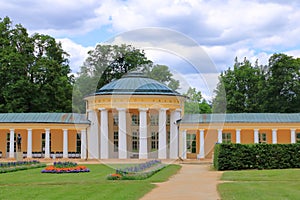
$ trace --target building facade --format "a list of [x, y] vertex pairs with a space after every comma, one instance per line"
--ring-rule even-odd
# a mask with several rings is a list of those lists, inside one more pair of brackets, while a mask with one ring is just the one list
[[6, 113], [0, 114], [0, 158], [16, 158], [17, 144], [17, 134], [21, 135], [21, 150], [24, 158], [70, 158], [93, 159], [128, 159], [132, 158], [145, 159], [176, 159], [180, 157], [184, 159], [200, 159], [212, 157], [214, 145], [218, 143], [240, 143], [244, 144], [255, 143], [281, 144], [300, 143], [300, 114], [256, 113], [222, 114], [184, 114], [184, 97], [166, 86], [137, 72], [132, 72], [117, 80], [111, 82], [98, 90], [93, 94], [85, 98], [87, 114], [65, 113]]

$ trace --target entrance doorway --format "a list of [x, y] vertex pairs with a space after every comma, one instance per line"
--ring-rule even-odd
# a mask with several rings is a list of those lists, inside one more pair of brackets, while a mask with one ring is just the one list
[[189, 159], [196, 159], [197, 157], [197, 134], [195, 133], [187, 133], [186, 137], [187, 157]]

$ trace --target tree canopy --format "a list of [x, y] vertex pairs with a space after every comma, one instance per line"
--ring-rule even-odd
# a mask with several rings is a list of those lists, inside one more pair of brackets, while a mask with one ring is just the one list
[[71, 112], [72, 108], [72, 103], [71, 99], [72, 93], [72, 85], [73, 77], [68, 75], [70, 72], [69, 62], [67, 58], [68, 54], [62, 49], [61, 44], [56, 42], [55, 39], [50, 36], [36, 33], [29, 37], [26, 28], [19, 24], [13, 26], [12, 21], [7, 17], [0, 19], [0, 79], [0, 112]]
[[264, 66], [259, 66], [257, 62], [253, 65], [245, 58], [243, 62], [238, 62], [236, 58], [233, 68], [227, 70], [220, 75], [218, 85], [215, 91], [216, 95], [213, 101], [213, 112], [222, 112], [239, 113], [244, 112], [249, 113], [258, 112], [283, 113], [300, 112], [300, 84], [300, 60], [284, 54], [275, 54], [270, 57], [268, 65]]
[[201, 92], [196, 90], [196, 88], [194, 88], [190, 87], [187, 92], [183, 95], [187, 97], [187, 98], [184, 105], [184, 112], [187, 113], [193, 114], [194, 113], [211, 113], [211, 107], [207, 102], [202, 96]]
[[83, 98], [88, 95], [92, 94], [98, 89], [115, 79], [119, 79], [125, 74], [130, 71], [141, 71], [150, 77], [163, 83], [175, 90], [179, 88], [179, 81], [174, 80], [172, 77], [173, 76], [168, 67], [164, 65], [154, 65], [152, 61], [147, 58], [143, 50], [138, 49], [130, 45], [123, 44], [121, 45], [108, 45], [98, 44], [95, 49], [88, 52], [88, 56], [80, 70], [73, 89], [73, 111], [78, 112], [85, 112], [85, 105]]

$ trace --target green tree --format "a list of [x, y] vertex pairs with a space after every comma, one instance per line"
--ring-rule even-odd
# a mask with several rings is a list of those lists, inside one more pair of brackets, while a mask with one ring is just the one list
[[175, 91], [175, 90], [179, 89], [179, 80], [176, 80], [172, 78], [173, 75], [169, 69], [169, 67], [165, 65], [158, 65], [159, 64], [152, 66], [153, 65], [148, 66], [145, 70], [147, 75], [151, 78], [165, 84], [173, 90]]
[[68, 64], [67, 55], [62, 49], [61, 44], [56, 42], [54, 38], [46, 35], [34, 34], [33, 36], [29, 36], [26, 29], [22, 25], [18, 24], [13, 27], [12, 22], [7, 16], [3, 19], [0, 19], [0, 30], [2, 34], [0, 36], [0, 112], [70, 112], [72, 104], [71, 100], [72, 92], [72, 77], [69, 77], [70, 69]]
[[187, 92], [187, 93], [183, 95], [187, 97], [187, 98], [185, 102], [184, 109], [185, 113], [211, 113], [211, 107], [207, 102], [202, 96], [201, 92], [196, 90], [196, 88], [192, 88], [190, 87]]
[[264, 97], [264, 112], [279, 112], [283, 113], [300, 112], [300, 59], [296, 57], [296, 59], [291, 56], [288, 56], [284, 54], [275, 54], [270, 57], [268, 66], [265, 78], [266, 80], [266, 89]]
[[88, 52], [88, 57], [81, 68], [75, 83], [73, 91], [73, 112], [85, 112], [85, 103], [83, 100], [84, 96], [92, 94], [100, 88], [114, 79], [118, 79], [128, 72], [134, 70], [145, 72], [146, 75], [167, 85], [172, 89], [179, 89], [179, 81], [173, 79], [172, 74], [167, 66], [163, 65], [153, 65], [153, 62], [146, 57], [144, 51], [136, 48], [130, 45], [123, 44], [119, 46], [117, 45], [102, 45], [100, 44], [96, 46], [95, 50]]
[[215, 113], [226, 113], [227, 109], [227, 101], [226, 96], [225, 85], [223, 81], [224, 79], [224, 73], [222, 72], [219, 77], [218, 76], [219, 81], [215, 90], [214, 91], [214, 92], [216, 95], [213, 100], [212, 105], [212, 112]]
[[83, 64], [81, 68], [75, 83], [74, 89], [73, 102], [73, 110], [76, 111], [85, 112], [85, 104], [83, 100], [84, 96], [92, 94], [98, 89], [110, 82], [114, 79], [118, 79], [128, 72], [132, 70], [141, 70], [148, 65], [152, 65], [152, 61], [147, 59], [144, 52], [130, 45], [123, 44], [119, 46], [117, 45], [104, 45], [98, 44], [95, 49], [88, 52], [88, 57]]
[[215, 90], [216, 96], [213, 101], [214, 112], [224, 112], [224, 106], [226, 106], [226, 112], [234, 113], [247, 112], [261, 112], [262, 109], [261, 104], [260, 91], [262, 84], [262, 74], [260, 68], [256, 65], [254, 66], [245, 58], [243, 62], [239, 62], [236, 58], [233, 70], [229, 69], [220, 75], [219, 80], [219, 84]]

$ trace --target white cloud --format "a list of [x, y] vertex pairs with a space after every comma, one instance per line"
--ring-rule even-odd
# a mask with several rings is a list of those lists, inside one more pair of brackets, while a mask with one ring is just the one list
[[57, 39], [62, 43], [62, 47], [70, 56], [69, 61], [70, 59], [70, 65], [72, 72], [73, 73], [77, 73], [80, 69], [80, 68], [83, 64], [84, 60], [86, 59], [88, 55], [87, 52], [90, 50], [94, 49], [94, 47], [84, 47], [81, 45], [75, 43], [69, 39], [67, 38], [63, 38], [61, 39]]
[[[29, 0], [24, 1], [14, 0], [9, 1], [0, 0], [0, 12], [3, 17], [7, 15], [16, 23], [21, 23], [28, 29], [30, 33], [37, 32], [51, 35], [57, 38], [62, 38], [63, 47], [71, 56], [71, 68], [76, 72], [85, 59], [87, 50], [93, 48], [83, 42], [79, 44], [74, 43], [74, 37], [84, 37], [80, 41], [86, 41], [87, 33], [91, 34], [88, 39], [93, 39], [95, 43], [104, 42], [98, 33], [92, 34], [93, 30], [105, 31], [123, 36], [114, 38], [115, 42], [123, 43], [128, 42], [142, 48], [147, 48], [146, 54], [151, 60], [174, 67], [175, 71], [186, 75], [185, 79], [194, 80], [198, 72], [191, 71], [192, 65], [196, 66], [199, 72], [203, 74], [213, 74], [232, 66], [236, 55], [240, 61], [246, 56], [253, 64], [257, 58], [260, 64], [267, 64], [269, 57], [274, 53], [285, 52], [296, 57], [300, 57], [300, 5], [299, 1], [261, 0], [252, 1], [248, 0], [215, 0], [211, 1], [199, 0], [153, 0], [149, 1], [129, 0], [125, 1], [119, 0], [79, 0], [75, 1], [69, 0], [43, 0], [39, 1]], [[142, 34], [133, 34], [132, 29], [140, 29], [147, 27], [161, 27], [176, 31], [179, 34], [170, 34], [166, 32], [162, 35], [158, 36], [155, 28]], [[195, 42], [187, 42], [186, 37]], [[207, 68], [214, 68], [210, 72]], [[181, 38], [177, 35], [187, 36]], [[123, 31], [129, 31], [127, 35]]]

